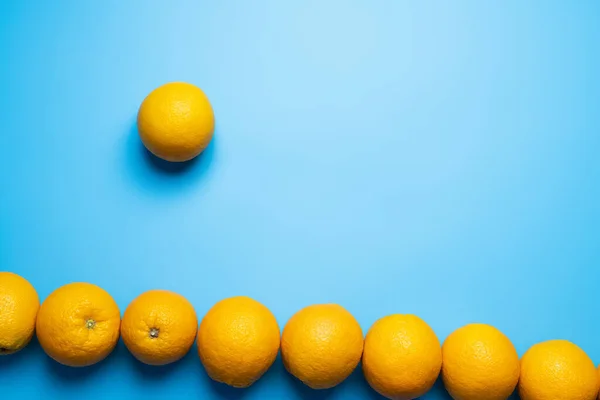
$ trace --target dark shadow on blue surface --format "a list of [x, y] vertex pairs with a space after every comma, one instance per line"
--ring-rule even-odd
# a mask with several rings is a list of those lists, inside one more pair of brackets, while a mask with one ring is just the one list
[[236, 400], [245, 398], [253, 389], [254, 384], [248, 388], [234, 388], [224, 384], [214, 381], [207, 376], [210, 381], [209, 384], [209, 389], [216, 395], [220, 398], [226, 400]]
[[339, 385], [330, 389], [316, 390], [312, 389], [290, 374], [286, 373], [292, 390], [293, 390], [298, 394], [300, 398], [308, 400], [324, 400], [330, 398], [336, 391], [352, 391], [353, 393], [360, 392], [365, 400], [384, 400], [384, 397], [381, 396], [370, 387], [364, 378], [361, 365], [359, 365], [347, 379]]
[[[139, 147], [143, 154], [149, 167], [157, 173], [162, 173], [168, 175], [173, 175], [184, 174], [196, 165], [202, 157], [206, 157], [206, 153], [203, 153], [197, 157], [185, 162], [170, 162], [162, 159], [154, 155], [142, 146]], [[208, 151], [207, 147], [206, 151]]]
[[[441, 376], [440, 376], [430, 391], [419, 399], [425, 400], [429, 399], [434, 400], [452, 400], [452, 398], [446, 390], [442, 380]], [[510, 396], [508, 400], [519, 400], [519, 398], [516, 389], [515, 392]]]
[[[286, 373], [285, 376], [286, 376], [291, 388], [300, 398], [305, 399], [323, 400], [329, 398], [333, 393], [336, 388], [317, 390], [311, 388], [306, 385], [298, 379], [289, 373]], [[349, 379], [353, 376], [351, 375], [348, 379]]]
[[16, 368], [19, 365], [24, 364], [30, 362], [36, 352], [40, 352], [44, 350], [42, 350], [37, 339], [34, 334], [34, 336], [31, 341], [26, 347], [19, 351], [15, 353], [7, 355], [0, 356], [0, 375], [4, 369]]
[[125, 141], [125, 171], [134, 182], [135, 186], [139, 187], [146, 192], [163, 195], [179, 191], [191, 187], [197, 187], [206, 182], [214, 156], [216, 133], [208, 147], [197, 157], [189, 161], [181, 163], [168, 162], [155, 156], [145, 148], [139, 137], [136, 123], [133, 123]]
[[243, 399], [258, 390], [263, 386], [269, 386], [272, 382], [281, 379], [282, 372], [285, 372], [279, 356], [271, 367], [259, 380], [249, 387], [241, 389], [239, 388], [234, 388], [224, 384], [214, 381], [207, 374], [203, 367], [202, 370], [202, 375], [207, 383], [206, 387], [208, 387], [211, 392], [223, 400], [238, 400]]
[[159, 366], [148, 365], [141, 362], [134, 357], [131, 353], [127, 351], [126, 359], [124, 362], [128, 363], [131, 369], [134, 370], [141, 380], [145, 382], [160, 382], [168, 379], [174, 373], [182, 368], [186, 368], [188, 363], [190, 362], [193, 355], [191, 351], [180, 360], [170, 364]]
[[206, 386], [213, 394], [222, 399], [227, 400], [232, 400], [243, 399], [249, 392], [253, 390], [254, 385], [243, 389], [231, 387], [225, 384], [217, 382], [211, 379], [206, 372], [204, 368], [202, 370], [201, 377], [205, 380]]
[[109, 370], [119, 363], [120, 354], [124, 350], [118, 345], [116, 349], [105, 359], [93, 365], [85, 367], [71, 367], [60, 364], [48, 356], [45, 357], [45, 366], [46, 372], [58, 381], [64, 384], [73, 385], [83, 385], [88, 383], [90, 379], [91, 379], [103, 370]]
[[516, 388], [515, 390], [511, 396], [510, 396], [508, 400], [520, 400], [520, 398], [518, 394], [518, 390]]

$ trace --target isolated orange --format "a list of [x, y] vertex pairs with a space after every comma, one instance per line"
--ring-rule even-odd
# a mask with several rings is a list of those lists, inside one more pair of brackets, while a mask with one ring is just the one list
[[101, 288], [95, 285], [87, 283], [71, 283], [56, 289], [42, 304], [38, 314], [36, 327], [38, 340], [46, 353], [56, 361], [67, 366], [80, 367], [91, 365], [101, 361], [109, 355], [116, 345], [119, 337], [120, 313], [117, 305], [111, 296]]
[[140, 138], [148, 150], [158, 157], [173, 162], [181, 162], [190, 160], [200, 154], [208, 145], [212, 138], [215, 124], [213, 110], [207, 97], [201, 89], [191, 84], [182, 82], [172, 82], [159, 87], [150, 93], [143, 101], [138, 112], [137, 122]]
[[386, 398], [397, 400], [405, 400], [414, 399], [423, 395], [431, 389], [439, 374], [442, 363], [442, 356], [440, 343], [436, 335], [430, 326], [417, 316], [396, 314], [384, 317], [375, 322], [368, 332], [366, 337], [363, 358], [363, 370], [365, 377], [372, 388]]
[[0, 355], [12, 354], [24, 348], [30, 341], [33, 336], [35, 325], [36, 317], [39, 307], [39, 299], [36, 291], [32, 285], [24, 278], [16, 274], [9, 272], [0, 272]]
[[598, 374], [595, 366], [587, 354], [575, 344], [565, 340], [551, 340], [533, 345], [523, 356], [521, 360], [521, 373], [518, 385], [521, 400], [595, 400], [598, 393]]
[[191, 303], [182, 296], [176, 293], [164, 290], [152, 290], [142, 294], [132, 301], [125, 311], [121, 326], [121, 335], [126, 346], [129, 350], [139, 361], [151, 365], [165, 365], [181, 359], [190, 349], [196, 337], [198, 323], [195, 311]]
[[235, 387], [241, 388], [250, 386], [266, 372], [276, 359], [280, 343], [280, 332], [276, 319], [269, 309], [262, 304], [248, 297], [240, 296], [224, 299], [215, 304], [203, 318], [198, 331], [198, 350], [201, 361], [207, 373], [213, 380]]
[[456, 330], [448, 336], [443, 345], [443, 360], [442, 375], [445, 386], [454, 400], [477, 400], [481, 399], [494, 400], [506, 400], [513, 392], [519, 379], [520, 369], [520, 362], [516, 349], [510, 340], [499, 330], [489, 325], [483, 324], [469, 324]]
[[321, 304], [306, 307], [298, 312], [289, 320], [284, 329], [282, 337], [282, 356], [285, 367], [289, 372], [308, 386], [314, 389], [324, 389], [333, 387], [339, 384], [349, 376], [357, 366], [361, 358], [363, 350], [363, 335], [360, 325], [352, 315], [344, 308], [335, 304]]

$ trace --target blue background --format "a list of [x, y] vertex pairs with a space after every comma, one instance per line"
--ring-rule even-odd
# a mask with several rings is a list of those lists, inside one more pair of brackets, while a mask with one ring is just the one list
[[[597, 283], [600, 276], [600, 1], [406, 1], [394, 0], [82, 1], [4, 0], [0, 6], [0, 268], [29, 278], [43, 299], [54, 289], [71, 281], [90, 281], [110, 291], [123, 311], [132, 299], [149, 288], [173, 289], [191, 300], [201, 318], [214, 302], [231, 295], [249, 295], [269, 306], [282, 326], [299, 309], [312, 303], [337, 302], [352, 312], [366, 331], [376, 319], [391, 313], [414, 313], [428, 321], [442, 340], [455, 329], [471, 321], [495, 324], [513, 340], [520, 354], [536, 342], [557, 338], [572, 339], [600, 363]], [[18, 355], [0, 358], [2, 398], [100, 399], [109, 397], [136, 399], [379, 399], [358, 372], [335, 390], [314, 393], [288, 376], [279, 360], [262, 380], [244, 392], [210, 382], [193, 350], [184, 360], [168, 368], [148, 368], [135, 361], [121, 344], [108, 359], [92, 368], [73, 370], [55, 364], [35, 342]], [[197, 161], [182, 166], [163, 163], [146, 154], [138, 138], [134, 120], [141, 101], [155, 87], [178, 79], [202, 86], [214, 106], [218, 125], [212, 145]], [[426, 399], [448, 399], [439, 382]]]

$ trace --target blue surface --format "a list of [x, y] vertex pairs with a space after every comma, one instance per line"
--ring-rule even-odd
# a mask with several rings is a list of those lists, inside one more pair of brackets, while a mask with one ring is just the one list
[[[453, 329], [474, 321], [494, 324], [513, 340], [520, 354], [536, 342], [554, 338], [570, 339], [584, 348], [597, 364], [600, 360], [598, 301], [600, 217], [600, 1], [577, 1], [325, 1], [82, 1], [4, 0], [0, 4], [0, 267], [21, 274], [32, 282], [43, 299], [55, 288], [72, 281], [90, 281], [107, 289], [123, 309], [139, 293], [156, 287], [174, 290], [190, 298], [201, 318], [214, 302], [231, 295], [250, 295], [272, 308], [281, 326], [301, 307], [320, 302], [339, 302], [354, 314], [366, 331], [376, 319], [390, 313], [415, 313], [431, 324], [442, 341]], [[245, 392], [210, 383], [194, 350], [181, 362], [169, 368], [146, 368], [134, 360], [122, 345], [104, 362], [89, 369], [73, 370], [58, 366], [34, 343], [20, 354], [0, 359], [1, 398], [102, 399], [109, 395], [129, 399], [377, 399], [359, 373], [331, 392], [312, 392], [287, 375], [279, 360], [260, 382]], [[142, 149], [134, 124], [139, 103], [155, 87], [172, 80], [190, 81], [205, 89], [216, 111], [217, 127], [214, 143], [198, 161], [178, 168], [155, 160]], [[448, 398], [439, 383], [426, 399]]]

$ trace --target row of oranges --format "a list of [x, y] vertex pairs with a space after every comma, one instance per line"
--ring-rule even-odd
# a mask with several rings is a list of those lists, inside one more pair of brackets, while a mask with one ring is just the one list
[[197, 337], [199, 357], [209, 376], [214, 380], [236, 387], [247, 387], [260, 378], [272, 365], [280, 349], [285, 369], [313, 389], [333, 388], [347, 378], [361, 361], [365, 377], [372, 388], [389, 399], [413, 399], [423, 395], [432, 387], [440, 373], [450, 395], [456, 400], [506, 400], [517, 387], [522, 400], [570, 399], [577, 400], [595, 400], [598, 394], [599, 380], [595, 366], [585, 352], [571, 342], [561, 340], [544, 342], [533, 346], [520, 360], [513, 344], [502, 332], [489, 325], [471, 324], [454, 331], [441, 346], [436, 334], [422, 319], [413, 315], [390, 315], [375, 322], [365, 337], [356, 319], [341, 306], [332, 304], [314, 305], [300, 310], [287, 322], [281, 335], [277, 321], [267, 307], [249, 297], [234, 297], [223, 300], [214, 305], [203, 318], [199, 326], [194, 308], [184, 297], [170, 291], [156, 290], [143, 293], [128, 306], [122, 319], [117, 305], [111, 296], [98, 286], [87, 283], [72, 283], [55, 290], [40, 306], [37, 293], [28, 281], [14, 273], [0, 272], [0, 354], [10, 354], [25, 347], [35, 332], [44, 351], [55, 360], [67, 366], [82, 367], [97, 363], [109, 355], [121, 337], [129, 351], [141, 362], [152, 365], [165, 365], [181, 359], [190, 349]]

